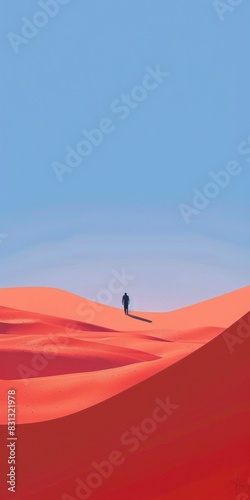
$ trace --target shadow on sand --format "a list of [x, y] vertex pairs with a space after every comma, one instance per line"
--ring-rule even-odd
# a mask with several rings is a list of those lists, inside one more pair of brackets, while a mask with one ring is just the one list
[[134, 319], [150, 323], [152, 323], [152, 321], [148, 319], [140, 317], [130, 314], [128, 314], [128, 316]]

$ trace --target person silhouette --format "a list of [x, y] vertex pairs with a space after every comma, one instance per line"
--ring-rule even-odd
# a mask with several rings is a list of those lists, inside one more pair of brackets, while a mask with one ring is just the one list
[[130, 301], [130, 299], [127, 293], [125, 291], [125, 293], [122, 298], [122, 303], [124, 307], [124, 311], [125, 315], [128, 315], [128, 308]]

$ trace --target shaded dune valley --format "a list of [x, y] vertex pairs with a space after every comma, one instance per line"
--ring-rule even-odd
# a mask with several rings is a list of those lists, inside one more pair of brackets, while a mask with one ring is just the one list
[[7, 395], [9, 390], [15, 390], [16, 406], [16, 484], [15, 499], [30, 500], [151, 500], [250, 500], [250, 286], [195, 305], [171, 312], [159, 313], [133, 311], [126, 317], [121, 310], [95, 303], [61, 290], [46, 288], [17, 288], [0, 290], [0, 434], [1, 464], [0, 499], [13, 498], [13, 492], [8, 491], [7, 481], [9, 449], [7, 445]]

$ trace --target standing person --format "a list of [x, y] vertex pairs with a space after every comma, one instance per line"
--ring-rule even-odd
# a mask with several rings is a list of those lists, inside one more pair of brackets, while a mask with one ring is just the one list
[[128, 315], [128, 308], [130, 301], [128, 294], [127, 295], [126, 291], [122, 298], [122, 303], [124, 307], [124, 311], [125, 315]]

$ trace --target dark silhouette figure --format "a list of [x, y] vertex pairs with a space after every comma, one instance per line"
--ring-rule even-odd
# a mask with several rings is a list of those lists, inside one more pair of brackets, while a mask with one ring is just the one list
[[128, 309], [130, 301], [129, 297], [127, 293], [125, 293], [122, 298], [122, 303], [124, 307], [124, 311], [125, 315], [128, 315]]

